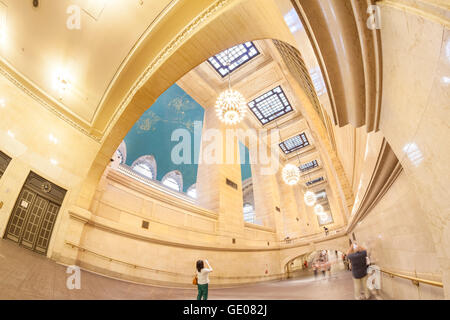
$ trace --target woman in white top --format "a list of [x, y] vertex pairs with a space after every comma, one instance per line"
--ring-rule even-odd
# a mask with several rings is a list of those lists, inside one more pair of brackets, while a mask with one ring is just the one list
[[206, 260], [205, 260], [207, 267], [207, 268], [204, 267], [204, 263], [202, 260], [198, 260], [196, 264], [197, 273], [197, 277], [198, 293], [197, 300], [207, 300], [208, 296], [208, 295], [209, 273], [213, 271], [212, 267], [210, 266], [208, 261]]

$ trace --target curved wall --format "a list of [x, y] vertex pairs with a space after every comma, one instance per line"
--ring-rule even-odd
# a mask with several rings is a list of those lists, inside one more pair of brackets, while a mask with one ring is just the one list
[[[178, 199], [169, 191], [158, 190], [141, 182], [116, 169], [107, 168], [97, 191], [90, 215], [70, 210], [72, 229], [78, 224], [83, 229], [80, 241], [72, 241], [69, 236], [65, 238], [63, 250], [51, 258], [69, 265], [73, 263], [89, 270], [126, 280], [170, 286], [190, 286], [195, 269], [195, 261], [199, 259], [208, 259], [214, 269], [211, 279], [214, 286], [232, 285], [285, 278], [284, 269], [285, 260], [311, 250], [311, 244], [314, 248], [335, 247], [340, 242], [340, 251], [346, 239], [339, 235], [337, 239], [314, 245], [314, 241], [323, 241], [323, 234], [313, 236], [308, 240], [290, 244], [278, 240], [273, 230], [255, 225], [245, 224], [244, 232], [233, 241], [228, 235], [224, 235], [217, 229], [218, 217], [216, 213], [200, 208], [193, 203], [183, 199]], [[141, 227], [143, 220], [149, 222], [148, 230]]]

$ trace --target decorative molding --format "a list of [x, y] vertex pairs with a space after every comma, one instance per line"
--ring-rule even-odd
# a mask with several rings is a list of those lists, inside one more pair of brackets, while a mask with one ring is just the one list
[[[119, 66], [115, 74], [108, 87], [103, 94], [102, 98], [97, 106], [93, 117], [90, 122], [81, 118], [77, 115], [70, 111], [69, 107], [57, 101], [52, 97], [41, 89], [29, 79], [23, 75], [11, 65], [2, 58], [0, 56], [0, 74], [2, 75], [14, 85], [41, 105], [62, 120], [82, 133], [95, 141], [101, 143], [102, 137], [91, 133], [91, 131], [80, 125], [65, 115], [56, 106], [78, 119], [86, 124], [86, 127], [92, 127], [92, 121], [98, 113], [105, 99], [113, 84], [141, 43], [143, 38], [149, 33], [156, 22], [160, 21], [161, 17], [171, 9], [178, 3], [178, 0], [173, 0], [163, 9], [147, 28]], [[54, 105], [46, 101], [37, 94], [34, 93], [29, 87], [33, 88], [44, 96], [48, 100], [53, 101]], [[25, 82], [27, 86], [23, 84]]]
[[[0, 64], [0, 74], [2, 75], [15, 86], [27, 95], [53, 114], [73, 127], [85, 135], [97, 142], [100, 142], [100, 138], [93, 135], [86, 129], [59, 111], [53, 106], [44, 99], [35, 93], [22, 83], [25, 82], [36, 88], [40, 93], [41, 91], [37, 87], [33, 85], [23, 77], [16, 72], [16, 77], [12, 74], [11, 70], [7, 70], [7, 69], [3, 61]], [[18, 77], [22, 78], [22, 81], [17, 80]], [[45, 92], [41, 94], [46, 95]], [[52, 99], [49, 96], [48, 99]]]
[[366, 217], [369, 213], [382, 198], [403, 170], [401, 164], [393, 151], [385, 139], [383, 141], [377, 161], [368, 185], [358, 209], [349, 223], [346, 231], [348, 234], [352, 232], [360, 221]]
[[292, 74], [295, 78], [301, 85], [311, 102], [317, 114], [325, 127], [325, 121], [323, 117], [322, 111], [322, 107], [318, 97], [312, 80], [308, 70], [302, 56], [300, 52], [290, 45], [282, 41], [276, 40], [272, 40], [275, 46], [279, 52], [284, 62]]
[[254, 229], [259, 231], [263, 231], [271, 233], [276, 233], [276, 231], [272, 228], [258, 225], [250, 223], [244, 222], [244, 227], [250, 229]]

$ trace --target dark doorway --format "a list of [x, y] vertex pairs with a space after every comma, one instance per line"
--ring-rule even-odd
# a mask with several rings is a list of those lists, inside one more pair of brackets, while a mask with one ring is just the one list
[[42, 254], [46, 254], [53, 229], [59, 210], [66, 194], [66, 190], [46, 180], [33, 172], [30, 172], [16, 202], [7, 227], [5, 238], [9, 239], [29, 249]]

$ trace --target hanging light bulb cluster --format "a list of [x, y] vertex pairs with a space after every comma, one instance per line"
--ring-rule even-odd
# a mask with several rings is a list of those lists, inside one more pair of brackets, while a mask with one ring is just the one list
[[223, 122], [228, 125], [234, 125], [240, 122], [245, 118], [246, 110], [246, 101], [241, 93], [231, 88], [231, 76], [229, 50], [227, 50], [228, 62], [228, 89], [221, 93], [216, 101], [215, 109], [219, 120]]
[[[285, 183], [291, 186], [298, 184], [301, 178], [301, 172], [299, 168], [301, 167], [301, 163], [300, 158], [298, 153], [297, 155], [299, 166], [297, 166], [290, 164], [285, 165], [282, 171], [282, 176]], [[304, 200], [306, 205], [311, 207], [315, 205], [317, 200], [315, 193], [311, 191], [307, 191], [304, 195]], [[324, 211], [323, 207], [319, 204], [314, 208], [316, 215], [323, 215]], [[281, 136], [280, 132], [280, 141], [282, 141]], [[278, 129], [278, 123], [277, 126]]]
[[285, 183], [292, 186], [297, 184], [299, 182], [300, 178], [300, 171], [298, 167], [291, 164], [287, 164], [283, 169], [282, 172], [282, 176]]
[[312, 207], [316, 202], [316, 197], [315, 193], [311, 191], [307, 191], [304, 195], [304, 200], [306, 205]]
[[229, 88], [220, 94], [216, 102], [216, 106], [215, 107], [218, 118], [223, 122], [228, 125], [233, 125], [238, 123], [244, 119], [246, 111], [246, 103], [245, 99], [242, 94], [235, 90]]
[[314, 212], [316, 215], [320, 215], [319, 216], [324, 214], [325, 213], [324, 210], [323, 206], [321, 204], [317, 204], [314, 208]]

